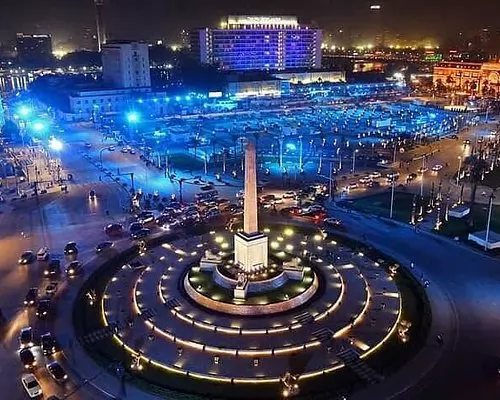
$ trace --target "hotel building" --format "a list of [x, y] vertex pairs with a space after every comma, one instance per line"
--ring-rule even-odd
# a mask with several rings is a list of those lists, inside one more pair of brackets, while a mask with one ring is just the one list
[[287, 16], [227, 16], [219, 28], [205, 28], [192, 31], [190, 35], [191, 51], [201, 63], [217, 65], [220, 69], [237, 71], [250, 70], [268, 70], [313, 69], [321, 67], [321, 52], [322, 32], [318, 29], [313, 29], [298, 23], [297, 17]]

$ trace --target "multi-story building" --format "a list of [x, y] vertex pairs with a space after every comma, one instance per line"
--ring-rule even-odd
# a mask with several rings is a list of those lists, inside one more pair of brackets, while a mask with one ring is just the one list
[[105, 43], [102, 48], [103, 79], [105, 83], [110, 85], [115, 88], [136, 88], [151, 87], [149, 55], [148, 44], [131, 41], [113, 41]]
[[45, 66], [49, 65], [52, 59], [52, 39], [50, 34], [30, 34], [18, 33], [16, 36], [16, 47], [18, 60], [21, 65], [32, 66]]
[[285, 16], [228, 16], [219, 28], [202, 28], [190, 33], [191, 51], [201, 63], [214, 64], [225, 70], [283, 70], [305, 68], [321, 68], [321, 50], [322, 34], [321, 30], [298, 24], [297, 17]]
[[500, 63], [496, 62], [486, 63], [456, 62], [442, 62], [434, 65], [433, 78], [433, 82], [436, 87], [448, 88], [453, 90], [462, 92], [465, 94], [471, 94], [493, 96], [500, 96]]

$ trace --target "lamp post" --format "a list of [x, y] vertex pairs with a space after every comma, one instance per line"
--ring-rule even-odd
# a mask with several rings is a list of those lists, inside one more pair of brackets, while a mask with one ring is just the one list
[[461, 168], [462, 157], [460, 156], [458, 156], [459, 164], [457, 174], [456, 182], [457, 186], [459, 184]]
[[494, 194], [500, 187], [495, 188], [497, 189], [493, 189], [489, 197], [488, 216], [486, 230], [485, 241], [484, 250], [487, 251], [488, 249], [489, 239], [490, 229], [491, 217], [492, 213], [493, 199], [495, 199], [496, 198]]
[[356, 158], [356, 154], [358, 151], [357, 149], [353, 151], [353, 160], [352, 169], [352, 173], [355, 174], [355, 168]]
[[425, 160], [425, 154], [422, 158], [422, 163], [421, 178], [420, 195], [422, 199], [423, 197], [423, 192], [424, 182], [424, 178]]
[[393, 176], [391, 187], [391, 195], [390, 212], [390, 219], [394, 218], [393, 217], [393, 209], [394, 199], [395, 183], [395, 179]]
[[103, 161], [102, 154], [105, 150], [112, 151], [111, 148], [112, 147], [105, 147], [99, 151], [99, 156], [100, 164], [101, 168], [103, 165]]
[[303, 169], [303, 137], [301, 134], [299, 137], [299, 152], [300, 150], [299, 157], [299, 168], [301, 172]]

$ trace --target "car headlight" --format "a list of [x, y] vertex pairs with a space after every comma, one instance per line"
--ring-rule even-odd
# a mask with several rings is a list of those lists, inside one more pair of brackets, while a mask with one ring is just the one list
[[68, 376], [67, 375], [66, 373], [63, 377], [64, 380], [66, 380]]
[[48, 269], [47, 271], [46, 269], [44, 272], [44, 275], [48, 275], [49, 273]]
[[29, 342], [28, 346], [30, 347], [34, 346], [34, 343], [33, 342]]
[[74, 272], [74, 269], [70, 269], [69, 272], [71, 274], [75, 273]]
[[26, 306], [28, 303], [28, 301], [25, 300], [24, 303]]

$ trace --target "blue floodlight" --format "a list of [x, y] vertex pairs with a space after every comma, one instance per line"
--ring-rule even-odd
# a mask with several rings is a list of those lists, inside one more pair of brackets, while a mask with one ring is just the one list
[[295, 151], [296, 149], [296, 145], [293, 143], [287, 143], [286, 146], [287, 149], [291, 151]]
[[175, 99], [176, 101], [180, 101], [181, 100], [180, 96], [176, 96]]
[[142, 104], [143, 103], [143, 99], [139, 98], [137, 101], [138, 103]]
[[41, 132], [45, 129], [45, 125], [44, 123], [40, 121], [37, 121], [33, 123], [33, 130], [36, 132]]
[[138, 113], [133, 111], [134, 112], [129, 112], [127, 115], [127, 121], [130, 123], [135, 123], [139, 122], [139, 115]]
[[30, 115], [31, 114], [31, 110], [28, 106], [24, 105], [18, 109], [19, 116], [20, 115], [22, 117], [26, 117]]
[[185, 95], [185, 100], [188, 101], [192, 100], [191, 99], [191, 96], [187, 95], [186, 97]]
[[170, 101], [169, 97], [165, 97], [165, 102], [169, 102]]
[[49, 146], [52, 150], [57, 151], [61, 151], [63, 148], [63, 144], [61, 141], [54, 137], [52, 137], [49, 141]]

